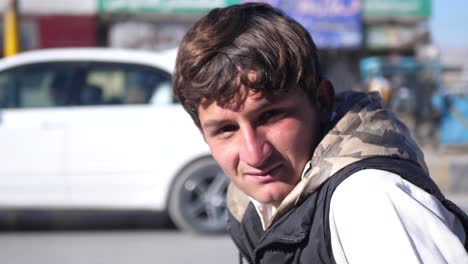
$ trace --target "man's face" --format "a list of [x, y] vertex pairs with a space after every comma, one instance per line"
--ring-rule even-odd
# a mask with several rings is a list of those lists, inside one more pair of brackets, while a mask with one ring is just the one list
[[199, 106], [200, 129], [215, 159], [233, 183], [247, 195], [262, 203], [270, 203], [277, 207], [301, 179], [302, 172], [311, 155], [319, 130], [317, 124], [317, 112], [310, 102], [306, 94], [300, 89], [296, 88], [291, 90], [287, 95], [274, 101], [269, 101], [260, 94], [250, 93], [245, 102], [240, 109], [233, 110], [220, 107], [215, 102], [205, 107]]

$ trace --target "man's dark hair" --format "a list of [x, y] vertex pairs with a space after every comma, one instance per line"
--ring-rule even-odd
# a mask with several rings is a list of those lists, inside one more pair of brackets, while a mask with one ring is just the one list
[[[173, 81], [175, 96], [191, 116], [196, 125], [200, 127], [200, 122], [198, 116], [198, 107], [215, 102], [222, 107], [235, 109], [241, 106], [250, 92], [260, 92], [268, 99], [274, 99], [285, 94], [294, 86], [303, 89], [312, 101], [315, 96], [315, 90], [321, 80], [321, 75], [316, 47], [310, 35], [299, 23], [287, 16], [281, 11], [263, 3], [246, 3], [246, 4], [214, 9], [194, 24], [185, 35], [181, 42], [178, 53]], [[250, 89], [239, 89], [242, 85]], [[255, 78], [251, 78], [251, 73], [255, 73]]]

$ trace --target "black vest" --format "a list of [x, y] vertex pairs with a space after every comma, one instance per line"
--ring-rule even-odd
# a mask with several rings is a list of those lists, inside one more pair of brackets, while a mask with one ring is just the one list
[[294, 207], [283, 215], [266, 230], [264, 231], [259, 217], [252, 203], [250, 203], [240, 224], [230, 213], [228, 228], [232, 238], [238, 248], [243, 259], [250, 263], [263, 263], [267, 264], [282, 263], [335, 263], [332, 251], [330, 238], [329, 217], [330, 203], [333, 192], [342, 181], [357, 171], [365, 169], [378, 169], [393, 172], [439, 199], [443, 205], [460, 219], [465, 229], [465, 249], [468, 249], [468, 217], [454, 204], [445, 198], [430, 177], [418, 166], [408, 161], [383, 157], [376, 157], [354, 163], [342, 169], [324, 183], [318, 190], [302, 200]]

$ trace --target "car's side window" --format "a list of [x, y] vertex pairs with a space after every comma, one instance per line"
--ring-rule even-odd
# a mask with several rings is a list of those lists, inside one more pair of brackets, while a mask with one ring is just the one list
[[61, 63], [40, 63], [21, 66], [4, 71], [0, 73], [0, 104], [2, 108], [32, 108], [41, 107], [62, 106], [67, 104], [68, 88], [68, 83], [72, 73], [70, 67]]
[[168, 87], [171, 88], [171, 79], [169, 74], [157, 69], [140, 65], [113, 63], [92, 63], [88, 66], [83, 88], [81, 90], [81, 105], [110, 104], [128, 104], [171, 103], [173, 100], [171, 89], [169, 89], [169, 94], [165, 99], [161, 96], [158, 102], [154, 102], [152, 98], [154, 94], [163, 90]]
[[24, 65], [0, 72], [0, 108], [25, 108], [71, 106], [114, 105], [127, 104], [166, 104], [175, 102], [172, 92], [171, 79], [170, 74], [156, 68], [134, 64], [67, 61], [69, 62], [53, 62]]
[[0, 72], [0, 109], [3, 108], [13, 108], [17, 106], [17, 101], [15, 98], [13, 80], [12, 75], [15, 74], [11, 71], [3, 71], [5, 72]]

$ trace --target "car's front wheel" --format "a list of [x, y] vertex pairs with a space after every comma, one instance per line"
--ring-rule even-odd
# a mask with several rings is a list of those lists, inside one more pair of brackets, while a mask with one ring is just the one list
[[213, 233], [224, 232], [226, 229], [227, 210], [226, 212], [226, 193], [229, 181], [214, 159], [207, 157], [195, 161], [184, 168], [179, 174], [173, 183], [169, 200], [168, 209], [170, 217], [179, 228], [193, 232], [200, 233]]

